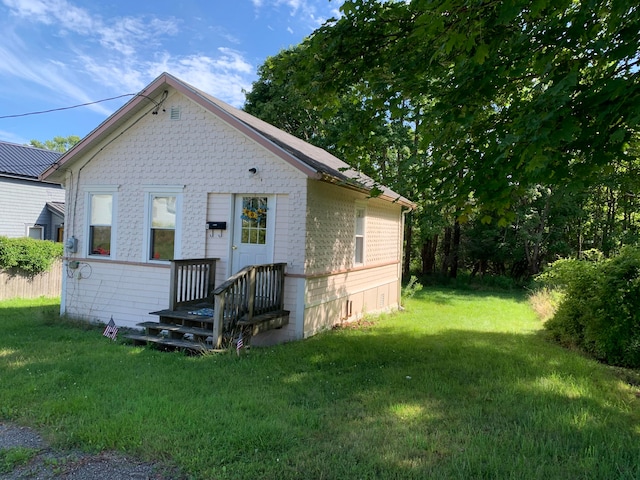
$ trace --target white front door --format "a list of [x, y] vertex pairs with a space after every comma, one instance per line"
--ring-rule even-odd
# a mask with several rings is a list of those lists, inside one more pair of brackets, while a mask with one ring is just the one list
[[275, 213], [275, 197], [267, 195], [236, 195], [235, 202], [232, 253], [232, 274], [249, 265], [267, 264], [273, 262]]

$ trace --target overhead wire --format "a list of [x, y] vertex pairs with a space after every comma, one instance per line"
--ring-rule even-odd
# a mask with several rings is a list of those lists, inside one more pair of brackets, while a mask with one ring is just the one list
[[47, 110], [32, 112], [17, 114], [8, 115], [4, 115], [0, 116], [0, 119], [15, 118], [27, 116], [43, 114], [72, 109], [92, 105], [117, 99], [130, 96], [140, 96], [145, 98], [149, 100], [157, 106], [155, 107], [159, 107], [159, 103], [153, 99], [143, 94], [137, 93], [128, 93], [108, 98], [85, 103], [66, 107], [61, 107]]

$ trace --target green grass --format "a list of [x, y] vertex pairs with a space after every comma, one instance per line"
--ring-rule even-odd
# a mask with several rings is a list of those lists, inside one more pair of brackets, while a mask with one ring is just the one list
[[83, 329], [57, 321], [55, 301], [0, 303], [0, 417], [38, 427], [55, 446], [96, 451], [111, 449], [180, 467], [185, 476], [195, 478], [368, 479], [373, 478], [640, 479], [640, 404], [633, 391], [613, 370], [546, 341], [541, 324], [524, 298], [519, 295], [426, 288], [407, 301], [405, 313], [377, 318], [374, 324], [328, 332], [307, 340], [266, 349], [256, 349], [239, 358], [232, 354], [192, 357], [115, 343], [101, 336], [101, 330]]
[[33, 457], [37, 455], [38, 450], [24, 447], [14, 447], [16, 448], [4, 449], [0, 449], [0, 474], [9, 473], [18, 467], [27, 464]]

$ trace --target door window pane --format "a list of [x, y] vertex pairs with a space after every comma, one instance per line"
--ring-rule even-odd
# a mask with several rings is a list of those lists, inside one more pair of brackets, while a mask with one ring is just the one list
[[262, 245], [266, 244], [267, 214], [268, 216], [268, 201], [267, 197], [243, 197], [241, 217], [242, 223], [241, 242], [247, 244], [257, 244]]

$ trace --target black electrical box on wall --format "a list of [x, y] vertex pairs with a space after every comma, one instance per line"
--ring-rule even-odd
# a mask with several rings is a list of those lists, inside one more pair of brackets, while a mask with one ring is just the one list
[[213, 230], [226, 230], [227, 226], [227, 222], [207, 222], [208, 224], [208, 229]]

